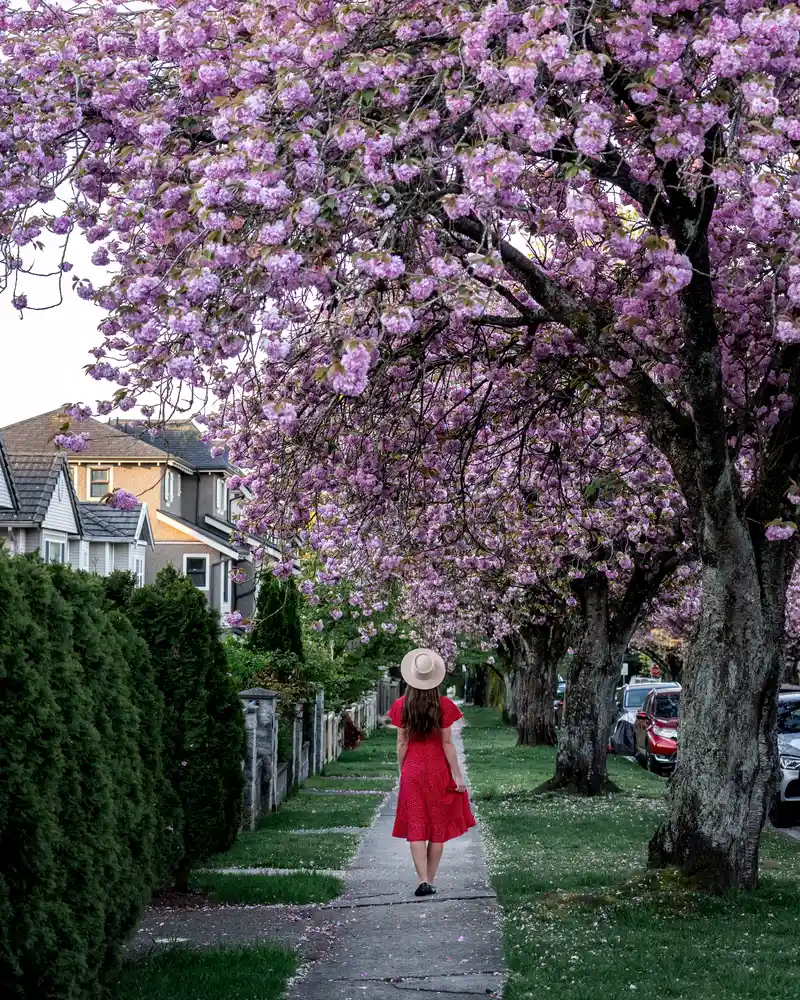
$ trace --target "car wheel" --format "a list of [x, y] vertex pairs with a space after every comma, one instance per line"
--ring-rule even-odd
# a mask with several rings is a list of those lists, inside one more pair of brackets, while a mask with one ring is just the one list
[[787, 805], [776, 798], [773, 803], [770, 809], [769, 816], [770, 821], [774, 827], [779, 828], [788, 827], [794, 825], [798, 822], [798, 818], [797, 811], [790, 809]]
[[661, 774], [660, 769], [654, 758], [650, 752], [648, 747], [646, 755], [646, 766], [648, 771], [655, 774]]

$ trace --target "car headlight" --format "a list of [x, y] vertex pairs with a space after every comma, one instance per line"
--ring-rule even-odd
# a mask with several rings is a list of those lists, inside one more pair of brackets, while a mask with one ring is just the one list
[[665, 727], [653, 726], [653, 733], [659, 737], [673, 740], [677, 740], [678, 732], [676, 729], [664, 728]]
[[782, 769], [800, 771], [800, 757], [796, 756], [782, 755], [780, 757], [780, 765]]

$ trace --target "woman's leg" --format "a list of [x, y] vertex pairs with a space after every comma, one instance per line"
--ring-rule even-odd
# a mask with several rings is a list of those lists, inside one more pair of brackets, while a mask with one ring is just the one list
[[434, 883], [443, 852], [444, 844], [440, 843], [430, 842], [427, 849], [427, 882], [431, 884]]
[[423, 841], [414, 841], [410, 843], [411, 854], [420, 884], [428, 881], [427, 875], [428, 869], [427, 842]]

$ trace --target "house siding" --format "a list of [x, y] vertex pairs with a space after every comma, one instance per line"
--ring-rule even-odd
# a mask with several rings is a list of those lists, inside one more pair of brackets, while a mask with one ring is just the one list
[[11, 492], [6, 477], [5, 473], [1, 467], [0, 469], [0, 507], [9, 508], [13, 507]]
[[132, 567], [131, 546], [128, 542], [123, 544], [115, 544], [113, 547], [113, 565], [115, 570], [128, 572]]
[[159, 571], [166, 566], [172, 565], [179, 573], [183, 572], [184, 555], [209, 555], [209, 561], [210, 587], [208, 591], [203, 591], [212, 607], [219, 610], [219, 563], [223, 557], [214, 549], [201, 543], [167, 544], [156, 544], [154, 551], [148, 553], [145, 568], [145, 577], [147, 583], [153, 582]]
[[66, 532], [70, 534], [78, 534], [78, 528], [70, 494], [69, 487], [65, 472], [61, 471], [43, 522], [43, 527], [47, 529]]
[[79, 540], [73, 539], [69, 541], [68, 552], [68, 561], [73, 570], [78, 570], [81, 568], [80, 563], [80, 554], [82, 542]]
[[106, 575], [106, 548], [105, 543], [99, 542], [91, 542], [89, 548], [89, 571], [102, 576]]

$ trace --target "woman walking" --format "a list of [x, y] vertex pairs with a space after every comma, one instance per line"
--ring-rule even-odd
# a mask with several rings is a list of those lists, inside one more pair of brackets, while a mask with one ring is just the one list
[[463, 715], [450, 699], [440, 696], [439, 687], [446, 674], [444, 662], [437, 652], [425, 649], [416, 649], [406, 655], [401, 664], [401, 673], [408, 686], [406, 694], [393, 703], [389, 711], [389, 720], [398, 729], [397, 753], [400, 770], [400, 786], [393, 836], [410, 841], [411, 854], [419, 881], [415, 896], [427, 896], [435, 893], [434, 883], [445, 842], [462, 835], [475, 825], [450, 726]]

